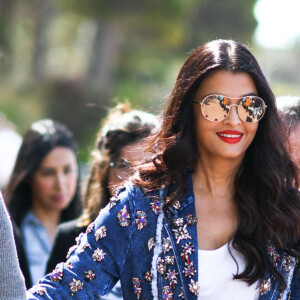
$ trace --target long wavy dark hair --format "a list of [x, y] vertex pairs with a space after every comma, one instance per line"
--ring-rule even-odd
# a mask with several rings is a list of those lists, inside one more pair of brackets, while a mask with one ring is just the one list
[[[30, 185], [30, 180], [39, 167], [42, 161], [48, 153], [57, 147], [65, 147], [71, 149], [76, 156], [77, 147], [72, 134], [65, 126], [56, 121], [46, 119], [34, 122], [29, 130], [24, 135], [22, 144], [20, 148], [12, 174], [5, 190], [5, 198], [9, 211], [17, 225], [20, 226], [22, 221], [26, 214], [32, 207], [32, 193]], [[75, 194], [69, 205], [61, 213], [60, 222], [63, 222], [77, 218], [80, 215], [82, 207], [80, 188], [79, 181], [80, 183], [79, 166], [78, 167], [78, 176]]]
[[300, 206], [297, 176], [298, 169], [293, 162], [286, 147], [287, 137], [275, 104], [275, 98], [267, 81], [255, 58], [246, 46], [231, 40], [215, 40], [201, 46], [191, 53], [181, 69], [163, 114], [161, 130], [149, 142], [149, 147], [156, 153], [152, 162], [142, 165], [139, 169], [139, 175], [132, 181], [146, 191], [150, 191], [163, 186], [172, 186], [170, 194], [164, 207], [165, 213], [169, 206], [186, 194], [188, 174], [193, 171], [198, 154], [196, 143], [192, 101], [199, 85], [208, 75], [215, 71], [222, 70], [233, 72], [244, 72], [250, 75], [256, 86], [259, 96], [264, 99], [267, 106], [265, 115], [259, 124], [255, 138], [246, 152], [242, 163], [235, 177], [234, 183], [235, 193], [234, 197], [239, 209], [238, 226], [232, 241], [233, 247], [245, 256], [246, 266], [244, 272], [235, 275], [235, 279], [241, 279], [251, 284], [258, 280], [262, 281], [267, 271], [278, 280], [282, 289], [286, 286], [283, 278], [268, 258], [268, 242], [273, 243], [278, 247], [299, 258], [300, 254], [299, 238], [300, 234]]
[[92, 153], [93, 157], [88, 178], [84, 201], [84, 211], [78, 223], [79, 226], [84, 226], [95, 220], [100, 210], [107, 205], [111, 196], [109, 189], [109, 177], [110, 163], [118, 160], [124, 147], [141, 140], [156, 132], [158, 125], [158, 119], [152, 114], [138, 110], [133, 110], [128, 102], [120, 103], [110, 110], [106, 118], [103, 120], [102, 125], [97, 135], [95, 149]]

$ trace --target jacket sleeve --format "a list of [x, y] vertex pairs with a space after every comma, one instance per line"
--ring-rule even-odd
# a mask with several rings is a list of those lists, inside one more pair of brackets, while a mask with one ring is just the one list
[[0, 300], [21, 299], [26, 299], [26, 292], [24, 279], [20, 270], [17, 257], [13, 236], [12, 226], [9, 219], [9, 216], [5, 207], [2, 197], [0, 192], [0, 253]]
[[133, 192], [130, 185], [116, 197], [112, 198], [110, 202], [101, 212], [95, 221], [88, 226], [86, 233], [82, 234], [78, 240], [78, 244], [70, 248], [69, 252], [70, 256], [66, 262], [57, 265], [55, 270], [50, 274], [46, 275], [38, 284], [28, 291], [27, 295], [28, 299], [101, 299], [101, 296], [106, 294], [111, 290], [118, 280], [123, 270], [130, 243], [134, 223], [132, 202]]

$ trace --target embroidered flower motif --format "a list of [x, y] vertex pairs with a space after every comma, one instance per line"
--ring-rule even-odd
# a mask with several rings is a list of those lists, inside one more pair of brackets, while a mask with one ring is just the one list
[[86, 234], [88, 234], [92, 232], [95, 226], [95, 223], [93, 222], [89, 224], [86, 230]]
[[179, 242], [185, 239], [192, 239], [190, 235], [189, 234], [188, 230], [186, 229], [187, 225], [182, 226], [184, 227], [180, 227], [176, 229], [172, 229], [173, 232], [174, 230], [175, 237], [177, 241], [176, 242], [177, 244], [181, 243]]
[[75, 251], [78, 246], [76, 245], [72, 245], [74, 246], [70, 247], [66, 256], [67, 260], [69, 258], [71, 254]]
[[116, 205], [119, 200], [120, 202], [120, 198], [117, 196], [113, 196], [110, 198], [109, 205], [109, 209], [111, 209]]
[[183, 299], [186, 298], [184, 296], [183, 289], [181, 286], [181, 291], [179, 295], [177, 296]]
[[161, 201], [157, 199], [153, 199], [150, 203], [151, 209], [156, 215], [161, 211]]
[[94, 235], [97, 242], [100, 239], [104, 238], [105, 236], [106, 238], [106, 234], [107, 230], [105, 226], [101, 226], [101, 227], [97, 229]]
[[179, 201], [177, 199], [176, 203], [175, 201], [173, 205], [172, 205], [176, 210], [180, 209], [181, 205]]
[[189, 289], [191, 292], [192, 293], [196, 295], [197, 297], [199, 294], [199, 287], [198, 282], [197, 282], [192, 279], [191, 278], [191, 283], [189, 285]]
[[144, 273], [144, 279], [148, 282], [152, 282], [153, 277], [152, 276], [151, 272], [149, 271], [148, 271]]
[[182, 245], [182, 249], [183, 249], [181, 253], [182, 260], [189, 260], [189, 255], [190, 255], [195, 251], [194, 246], [191, 242], [189, 242]]
[[147, 222], [147, 214], [144, 212], [140, 210], [139, 209], [136, 213], [135, 219], [136, 225], [139, 231], [140, 230], [141, 230], [146, 226]]
[[172, 250], [172, 246], [171, 241], [169, 237], [165, 238], [163, 238], [163, 241], [162, 248], [165, 255], [168, 251]]
[[46, 292], [46, 288], [43, 287], [39, 285], [36, 285], [32, 287], [32, 292], [33, 294], [37, 294], [41, 296], [45, 294]]
[[280, 256], [276, 250], [275, 246], [274, 246], [270, 244], [268, 248], [268, 252], [272, 259], [272, 263], [276, 266], [277, 266], [277, 262], [280, 262]]
[[141, 286], [140, 285], [141, 280], [138, 278], [133, 277], [133, 290], [136, 295], [137, 295], [137, 299], [141, 299], [140, 298], [142, 290]]
[[189, 226], [193, 226], [197, 224], [197, 217], [193, 216], [192, 214], [188, 214], [186, 217], [187, 225]]
[[177, 218], [173, 220], [172, 223], [173, 227], [178, 228], [178, 227], [182, 227], [183, 225], [183, 220], [184, 222], [183, 218]]
[[107, 253], [104, 253], [102, 249], [97, 248], [92, 255], [92, 259], [95, 261], [99, 262], [103, 260], [106, 254]]
[[269, 278], [267, 279], [265, 279], [261, 282], [260, 287], [260, 294], [263, 295], [264, 295], [271, 290], [271, 279]]
[[65, 268], [72, 269], [73, 268], [73, 264], [72, 266], [71, 262], [64, 262], [66, 263], [62, 263]]
[[84, 271], [85, 276], [84, 274], [84, 276], [86, 281], [91, 281], [95, 279], [96, 275], [94, 271], [92, 270], [87, 270], [89, 271]]
[[83, 253], [90, 245], [90, 244], [86, 242], [82, 244], [79, 251], [81, 253]]
[[173, 293], [170, 286], [164, 286], [163, 289], [162, 294], [162, 298], [165, 299], [169, 300], [173, 300]]
[[118, 216], [117, 216], [119, 220], [119, 222], [122, 227], [129, 226], [130, 224], [130, 216], [127, 210], [127, 208], [125, 204], [123, 208], [124, 209], [122, 209], [118, 212]]
[[157, 261], [157, 269], [160, 274], [164, 275], [164, 274], [166, 271], [166, 267], [164, 259], [163, 260], [160, 256]]
[[83, 285], [83, 284], [80, 280], [76, 280], [74, 277], [73, 280], [69, 285], [70, 289], [70, 292], [72, 296], [77, 292], [82, 289]]
[[153, 237], [151, 237], [148, 241], [147, 245], [148, 243], [148, 247], [149, 251], [155, 246], [155, 238]]
[[171, 270], [169, 269], [165, 276], [166, 279], [169, 280], [170, 284], [172, 288], [173, 289], [174, 289], [176, 284], [177, 284], [177, 278], [178, 272], [174, 271], [176, 270]]
[[185, 276], [190, 278], [195, 275], [196, 271], [193, 265], [193, 262], [185, 262], [185, 266], [183, 271]]
[[288, 255], [285, 254], [283, 259], [282, 266], [286, 273], [289, 273], [291, 268], [291, 257], [292, 256]]
[[175, 256], [166, 256], [165, 259], [165, 264], [174, 265], [174, 260], [175, 262], [174, 257]]
[[50, 280], [54, 282], [59, 282], [57, 281], [62, 280], [63, 274], [63, 266], [62, 264], [58, 264], [54, 270], [52, 271]]

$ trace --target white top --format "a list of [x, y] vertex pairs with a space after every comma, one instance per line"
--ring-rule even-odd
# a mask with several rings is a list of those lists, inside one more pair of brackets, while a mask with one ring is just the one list
[[[228, 243], [223, 246], [215, 250], [202, 250], [198, 249], [198, 281], [200, 286], [198, 300], [214, 300], [218, 299], [227, 300], [257, 300], [259, 297], [259, 288], [257, 288], [257, 282], [250, 286], [243, 281], [237, 279], [233, 280], [233, 275], [237, 274], [237, 266], [228, 250]], [[243, 272], [245, 268], [245, 263], [244, 256], [233, 248], [230, 242], [229, 247], [237, 262], [239, 267], [239, 273]]]

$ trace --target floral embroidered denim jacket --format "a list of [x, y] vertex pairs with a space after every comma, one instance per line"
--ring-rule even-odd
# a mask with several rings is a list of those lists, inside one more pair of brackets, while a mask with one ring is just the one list
[[[55, 270], [43, 278], [38, 285], [29, 290], [27, 295], [28, 299], [99, 299], [110, 291], [119, 279], [120, 280], [124, 299], [181, 299], [196, 300], [199, 287], [197, 275], [198, 264], [197, 257], [197, 237], [194, 198], [191, 178], [190, 177], [188, 191], [181, 201], [176, 203], [169, 210], [167, 219], [162, 210], [166, 190], [160, 190], [158, 197], [154, 199], [144, 196], [140, 189], [129, 185], [119, 193], [118, 197], [113, 197], [107, 207], [103, 209], [97, 218], [78, 239], [78, 243], [70, 249], [70, 256], [66, 263], [58, 264]], [[278, 283], [267, 275], [260, 288], [260, 300], [270, 300], [281, 299], [300, 300], [300, 287], [299, 266], [294, 258], [286, 255], [270, 245], [269, 252], [270, 257], [284, 275], [287, 283], [287, 289], [282, 294], [278, 290]]]

